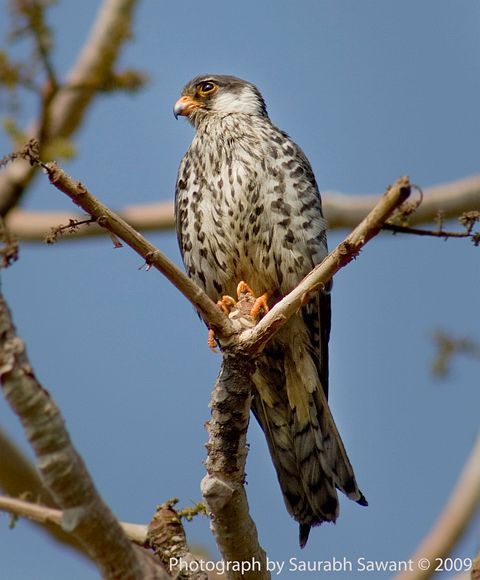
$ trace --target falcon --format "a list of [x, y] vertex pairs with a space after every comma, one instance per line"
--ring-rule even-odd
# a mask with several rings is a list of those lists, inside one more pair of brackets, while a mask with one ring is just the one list
[[[195, 136], [179, 167], [175, 200], [176, 229], [180, 249], [188, 275], [215, 301], [235, 294], [239, 284], [260, 298], [256, 310], [259, 314], [271, 307], [296, 286], [327, 254], [326, 226], [318, 187], [310, 164], [300, 147], [270, 121], [263, 97], [253, 84], [232, 76], [205, 75], [196, 77], [186, 85], [174, 108], [174, 115], [186, 116], [195, 129]], [[256, 362], [252, 410], [266, 437], [287, 510], [299, 524], [300, 547], [305, 547], [312, 526], [335, 521], [339, 515], [338, 489], [360, 505], [368, 505], [357, 484], [352, 468], [328, 405], [328, 344], [331, 324], [330, 287], [327, 287], [290, 319], [268, 344]]]

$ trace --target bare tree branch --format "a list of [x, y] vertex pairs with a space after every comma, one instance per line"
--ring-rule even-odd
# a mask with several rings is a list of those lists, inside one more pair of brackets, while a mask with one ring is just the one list
[[[467, 211], [480, 209], [480, 174], [423, 189], [423, 199], [422, 203], [409, 220], [411, 224], [430, 223], [436, 219], [439, 211], [443, 212], [445, 219], [452, 219]], [[349, 195], [332, 193], [328, 204], [325, 209], [329, 222], [329, 227], [333, 228], [342, 227], [355, 227], [366, 215], [378, 200], [378, 196], [370, 195]]]
[[[44, 526], [51, 524], [55, 527], [60, 530], [64, 520], [64, 514], [61, 510], [52, 508], [38, 503], [34, 503], [6, 496], [0, 496], [0, 510], [8, 512], [14, 515], [27, 518]], [[120, 525], [129, 540], [142, 546], [147, 543], [147, 536], [148, 526], [141, 524], [136, 524], [120, 522]]]
[[174, 577], [186, 578], [187, 577], [193, 580], [207, 580], [208, 576], [202, 566], [203, 562], [188, 550], [185, 533], [179, 514], [174, 508], [177, 501], [176, 498], [163, 503], [158, 506], [155, 514], [148, 527], [147, 538], [148, 544]]
[[[76, 62], [68, 76], [67, 83], [56, 92], [47, 94], [41, 118], [37, 120], [27, 132], [27, 137], [45, 138], [42, 143], [42, 147], [54, 139], [70, 136], [77, 129], [100, 85], [112, 75], [112, 68], [121, 48], [129, 34], [132, 16], [137, 0], [105, 0], [101, 6], [93, 28]], [[5, 216], [11, 208], [15, 206], [33, 177], [35, 168], [19, 159], [0, 175], [0, 215]]]
[[470, 238], [478, 246], [480, 241], [476, 232], [466, 230], [464, 231], [450, 231], [442, 229], [432, 230], [417, 228], [395, 224], [390, 224], [388, 223], [384, 225], [382, 229], [386, 231], [390, 231], [394, 233], [408, 234], [423, 237], [433, 237], [445, 239], [454, 238]]
[[249, 569], [242, 568], [229, 570], [226, 577], [230, 579], [267, 579], [271, 577], [266, 564], [266, 555], [259, 543], [255, 525], [249, 513], [248, 502], [244, 486], [245, 468], [247, 453], [246, 437], [249, 422], [252, 386], [251, 377], [255, 368], [255, 359], [234, 349], [224, 354], [221, 370], [212, 394], [211, 405], [211, 419], [207, 425], [209, 440], [207, 445], [208, 457], [206, 463], [208, 475], [202, 480], [201, 487], [202, 494], [211, 514], [211, 528], [224, 561], [245, 563], [256, 562], [256, 566]]
[[299, 285], [272, 308], [252, 330], [245, 331], [240, 339], [243, 348], [250, 353], [257, 352], [262, 349], [265, 344], [288, 320], [295, 313], [344, 266], [357, 257], [363, 246], [373, 237], [378, 234], [383, 225], [392, 214], [410, 195], [410, 185], [407, 177], [403, 177], [398, 180], [384, 195], [373, 209], [345, 240], [340, 244], [313, 270], [309, 273]]
[[409, 178], [402, 178], [391, 187], [361, 224], [293, 291], [265, 316], [255, 328], [239, 335], [241, 324], [233, 311], [232, 321], [225, 317], [207, 295], [189, 279], [159, 251], [130, 226], [90, 194], [83, 185], [69, 177], [54, 163], [41, 164], [53, 185], [66, 194], [103, 227], [126, 243], [142, 256], [148, 264], [156, 267], [192, 302], [204, 319], [216, 331], [224, 352], [222, 368], [212, 396], [212, 417], [208, 427], [209, 435], [207, 467], [208, 474], [202, 483], [202, 492], [212, 515], [212, 529], [225, 562], [259, 560], [260, 570], [227, 570], [228, 578], [252, 577], [268, 578], [265, 553], [258, 542], [255, 526], [249, 515], [246, 495], [243, 487], [246, 452], [245, 438], [248, 426], [251, 395], [251, 377], [254, 371], [255, 357], [269, 338], [321, 287], [327, 282], [336, 271], [356, 257], [365, 243], [378, 233], [387, 219], [410, 196]]
[[[480, 209], [480, 175], [467, 178], [425, 189], [422, 203], [409, 220], [411, 224], [431, 223], [436, 220], [439, 211], [442, 211], [445, 220], [457, 218], [464, 212]], [[353, 195], [327, 192], [322, 196], [324, 210], [330, 229], [350, 229], [358, 225], [379, 200], [379, 195]], [[84, 215], [64, 212], [31, 211], [15, 209], [8, 215], [8, 225], [12, 233], [20, 239], [28, 241], [43, 241], [51, 229], [61, 224], [68, 224], [70, 219], [81, 220]], [[127, 206], [117, 213], [134, 228], [143, 232], [168, 230], [174, 228], [174, 216], [173, 203], [169, 202]], [[62, 239], [97, 236], [102, 234], [102, 228], [95, 226], [80, 228], [66, 235]]]
[[[199, 511], [197, 509], [187, 509], [179, 512], [173, 509], [178, 500], [174, 499], [166, 502], [158, 506], [156, 512], [149, 525], [119, 522], [119, 524], [130, 541], [143, 547], [151, 548], [173, 576], [180, 572], [182, 577], [194, 580], [207, 580], [207, 575], [202, 569], [202, 562], [188, 550], [185, 533], [181, 520], [184, 511], [188, 513]], [[5, 511], [16, 517], [24, 517], [46, 529], [54, 538], [58, 534], [67, 536], [62, 527], [65, 517], [64, 511], [39, 503], [35, 503], [7, 496], [0, 496], [0, 511]], [[84, 555], [88, 555], [82, 546], [80, 551]], [[66, 542], [71, 546], [73, 539], [69, 534], [70, 542]], [[45, 491], [44, 496], [49, 493]]]
[[[27, 241], [44, 241], [47, 235], [60, 224], [68, 224], [71, 219], [81, 221], [85, 216], [79, 213], [71, 212], [33, 211], [18, 209], [14, 209], [8, 214], [7, 222], [9, 229], [17, 238]], [[174, 215], [173, 203], [169, 202], [129, 206], [118, 212], [118, 215], [138, 231], [158, 231], [171, 230], [174, 226]], [[87, 237], [97, 237], [104, 234], [104, 230], [99, 226], [95, 224], [86, 227], [79, 228], [62, 236], [60, 240], [68, 240]]]
[[171, 261], [132, 227], [97, 199], [79, 182], [72, 179], [53, 162], [41, 165], [46, 171], [50, 181], [55, 187], [70, 197], [72, 201], [94, 218], [99, 225], [122, 240], [144, 258], [148, 267], [154, 267], [165, 275], [169, 280], [194, 306], [202, 317], [216, 332], [220, 336], [229, 337], [235, 332], [233, 325], [221, 312], [212, 300]]
[[28, 493], [32, 501], [37, 501], [48, 506], [56, 506], [55, 502], [48, 490], [46, 490], [37, 472], [29, 461], [20, 450], [9, 438], [7, 434], [0, 427], [0, 488], [10, 495], [17, 495]]
[[130, 37], [133, 12], [138, 0], [105, 0], [101, 5], [93, 27], [74, 66], [68, 75], [65, 88], [59, 92], [53, 104], [51, 134], [62, 137], [70, 136], [78, 127], [82, 121], [87, 109], [98, 90], [111, 75], [113, 66], [125, 41]]
[[[477, 440], [454, 489], [443, 511], [428, 534], [415, 553], [411, 558], [413, 562], [412, 571], [404, 572], [396, 576], [396, 580], [422, 580], [432, 577], [435, 572], [436, 558], [445, 558], [451, 551], [468, 526], [480, 505], [480, 436], [477, 436]], [[429, 562], [426, 570], [422, 570], [419, 562]]]
[[[27, 497], [32, 501], [39, 502], [44, 505], [46, 509], [51, 509], [57, 505], [50, 493], [45, 487], [41, 479], [31, 463], [13, 443], [4, 431], [0, 429], [0, 486], [8, 495]], [[83, 555], [87, 555], [82, 545], [70, 534], [61, 529], [58, 525], [53, 525], [45, 521], [42, 525], [54, 539], [78, 551]], [[2, 505], [0, 497], [0, 510]]]
[[168, 576], [158, 563], [156, 571], [151, 560], [143, 552], [135, 549], [121, 529], [116, 519], [99, 495], [87, 471], [82, 459], [72, 445], [59, 410], [50, 395], [37, 381], [27, 356], [24, 344], [17, 335], [6, 303], [0, 294], [0, 380], [5, 397], [14, 412], [19, 416], [31, 445], [37, 457], [38, 467], [45, 485], [51, 492], [57, 505], [63, 509], [62, 527], [73, 534], [82, 543], [105, 577], [138, 580], [145, 578], [164, 578]]

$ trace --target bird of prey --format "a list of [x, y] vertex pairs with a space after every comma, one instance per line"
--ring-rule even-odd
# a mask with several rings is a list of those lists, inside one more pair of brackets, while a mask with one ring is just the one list
[[[270, 121], [263, 97], [253, 84], [232, 76], [222, 75], [203, 75], [195, 78], [186, 85], [174, 108], [174, 116], [185, 115], [196, 130], [192, 143], [180, 164], [176, 188], [176, 226], [179, 245], [188, 275], [216, 302], [226, 295], [234, 295], [239, 282], [246, 282], [255, 296], [263, 297], [267, 307], [271, 307], [298, 284], [327, 254], [326, 223], [323, 217], [319, 190], [310, 164], [300, 147]], [[300, 547], [305, 547], [311, 527], [326, 521], [335, 522], [339, 512], [337, 488], [362, 506], [367, 503], [356, 482], [353, 470], [328, 405], [328, 344], [330, 332], [330, 288], [326, 288], [289, 320], [267, 345], [256, 363], [252, 410], [265, 434], [288, 511], [299, 524]]]

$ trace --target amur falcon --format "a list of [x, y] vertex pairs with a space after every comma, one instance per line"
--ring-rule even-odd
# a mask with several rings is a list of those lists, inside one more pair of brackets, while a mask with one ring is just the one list
[[[323, 216], [319, 190], [310, 164], [303, 152], [285, 133], [271, 123], [262, 95], [253, 84], [232, 76], [220, 75], [203, 75], [195, 78], [186, 85], [174, 108], [175, 116], [186, 116], [197, 132], [180, 165], [176, 187], [176, 227], [180, 249], [188, 275], [216, 302], [226, 295], [235, 295], [239, 282], [246, 282], [255, 296], [266, 296], [269, 308], [296, 286], [327, 254], [326, 223]], [[367, 503], [357, 484], [353, 470], [328, 405], [328, 345], [331, 321], [330, 288], [326, 288], [289, 321], [268, 344], [256, 363], [252, 409], [265, 434], [288, 511], [299, 524], [300, 546], [305, 547], [311, 526], [335, 521], [339, 513], [337, 489], [362, 506]]]

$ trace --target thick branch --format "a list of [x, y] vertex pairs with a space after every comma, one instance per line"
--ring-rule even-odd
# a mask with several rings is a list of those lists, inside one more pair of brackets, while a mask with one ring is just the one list
[[169, 571], [173, 577], [194, 580], [207, 580], [208, 576], [203, 568], [201, 560], [188, 550], [186, 537], [179, 513], [174, 508], [178, 499], [174, 498], [158, 506], [155, 514], [148, 527], [147, 536], [148, 545]]
[[0, 294], [0, 379], [5, 397], [14, 412], [19, 416], [31, 445], [36, 455], [38, 467], [45, 485], [49, 490], [58, 506], [63, 509], [63, 528], [75, 535], [95, 562], [105, 578], [122, 578], [136, 580], [146, 578], [165, 578], [166, 574], [159, 565], [157, 574], [152, 572], [152, 562], [144, 557], [142, 552], [135, 550], [121, 529], [116, 519], [99, 495], [87, 471], [82, 459], [72, 445], [59, 410], [49, 394], [37, 381], [26, 354], [25, 346], [16, 333], [7, 305]]
[[[429, 578], [435, 573], [435, 559], [448, 556], [461, 536], [468, 526], [480, 505], [480, 436], [478, 436], [474, 447], [469, 457], [454, 489], [442, 513], [425, 539], [411, 558], [413, 562], [413, 570], [398, 575], [395, 580], [421, 580]], [[417, 564], [422, 561], [429, 562], [430, 566], [424, 571]]]
[[[89, 37], [86, 41], [77, 61], [68, 76], [67, 84], [59, 90], [48, 105], [48, 111], [44, 111], [44, 116], [48, 117], [48, 131], [42, 129], [45, 119], [38, 119], [35, 125], [28, 130], [27, 137], [39, 137], [40, 133], [48, 135], [48, 140], [72, 135], [81, 122], [99, 86], [111, 73], [113, 65], [123, 44], [128, 36], [133, 10], [138, 0], [105, 0], [100, 9]], [[23, 161], [17, 161], [0, 174], [0, 215], [4, 215], [17, 204], [23, 192], [32, 179], [35, 169]]]
[[244, 487], [245, 467], [247, 452], [246, 437], [249, 420], [252, 382], [251, 377], [256, 367], [252, 357], [233, 352], [224, 356], [222, 367], [213, 392], [211, 402], [212, 416], [207, 425], [209, 440], [207, 445], [208, 455], [206, 466], [208, 474], [203, 480], [201, 486], [202, 494], [212, 516], [211, 525], [217, 544], [225, 562], [258, 562], [258, 567], [250, 570], [227, 571], [227, 577], [234, 579], [261, 579], [270, 577], [266, 564], [266, 554], [259, 544], [255, 525], [249, 514], [248, 503]]
[[[436, 218], [441, 210], [445, 220], [458, 218], [463, 212], [480, 209], [480, 176], [475, 176], [425, 189], [422, 203], [415, 213], [410, 216], [410, 224], [432, 223]], [[352, 195], [336, 193], [326, 193], [322, 196], [324, 210], [330, 229], [349, 229], [355, 227], [368, 213], [380, 199], [378, 195]], [[8, 225], [11, 231], [20, 239], [31, 241], [43, 241], [51, 229], [72, 219], [81, 220], [83, 215], [63, 212], [45, 212], [16, 209], [9, 214]], [[174, 217], [173, 202], [158, 203], [128, 206], [117, 213], [136, 229], [142, 231], [161, 231], [174, 228]], [[80, 228], [60, 239], [71, 239], [101, 235], [101, 228], [95, 226]]]

